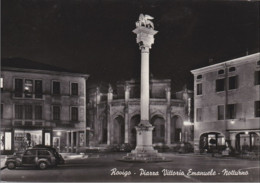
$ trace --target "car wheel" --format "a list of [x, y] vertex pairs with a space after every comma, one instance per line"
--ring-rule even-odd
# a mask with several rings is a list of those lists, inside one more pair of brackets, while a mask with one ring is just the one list
[[47, 163], [45, 162], [40, 162], [39, 165], [38, 165], [41, 170], [43, 170], [47, 168]]
[[7, 167], [7, 168], [11, 170], [16, 168], [16, 166], [14, 162], [8, 162]]

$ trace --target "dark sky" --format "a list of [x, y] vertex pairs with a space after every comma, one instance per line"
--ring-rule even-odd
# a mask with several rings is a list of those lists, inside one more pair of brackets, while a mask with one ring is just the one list
[[186, 83], [192, 89], [192, 76], [189, 71], [208, 64], [209, 58], [213, 58], [215, 63], [246, 55], [247, 49], [249, 54], [259, 52], [259, 2], [239, 2], [217, 1], [212, 2], [202, 1], [194, 1], [132, 0], [65, 0], [2, 0], [2, 8], [1, 12], [2, 20], [1, 53], [2, 58], [13, 57], [20, 57], [69, 69], [90, 74], [90, 80], [97, 81], [113, 82], [125, 79], [138, 78], [140, 71], [140, 52], [136, 43], [136, 36], [132, 32], [140, 13], [148, 14], [154, 17], [155, 29], [159, 31], [155, 38], [155, 43], [152, 48], [150, 56], [150, 70], [156, 78], [167, 78], [172, 79], [173, 88], [178, 91]]

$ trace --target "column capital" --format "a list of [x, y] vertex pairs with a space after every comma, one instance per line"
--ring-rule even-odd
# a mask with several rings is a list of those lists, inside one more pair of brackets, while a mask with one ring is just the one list
[[141, 27], [137, 27], [134, 31], [133, 29], [133, 32], [138, 35], [137, 36], [136, 40], [139, 45], [141, 50], [143, 49], [141, 48], [147, 48], [145, 47], [149, 48], [147, 50], [151, 49], [151, 47], [154, 42], [154, 35], [157, 34], [158, 31], [156, 31], [152, 29], [146, 27], [140, 26]]
[[108, 91], [108, 93], [113, 93], [113, 89], [111, 85], [112, 84], [109, 84]]
[[124, 87], [125, 92], [130, 92], [131, 89], [128, 83], [126, 83]]

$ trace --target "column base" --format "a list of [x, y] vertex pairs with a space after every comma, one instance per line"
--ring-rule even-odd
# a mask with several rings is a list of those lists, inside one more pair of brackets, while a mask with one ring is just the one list
[[139, 125], [140, 126], [136, 127], [137, 133], [137, 145], [135, 149], [136, 150], [132, 150], [131, 153], [127, 153], [127, 155], [123, 157], [120, 161], [131, 162], [167, 162], [172, 160], [166, 159], [161, 153], [157, 153], [159, 152], [153, 148], [152, 143], [152, 131], [154, 127], [150, 125], [149, 126]]

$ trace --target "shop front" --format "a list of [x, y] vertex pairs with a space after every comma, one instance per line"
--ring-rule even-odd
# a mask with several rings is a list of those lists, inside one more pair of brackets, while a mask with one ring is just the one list
[[2, 129], [1, 134], [1, 154], [12, 154], [15, 152], [23, 151], [27, 149], [36, 145], [43, 144], [48, 146], [52, 145], [52, 129], [34, 129], [18, 128], [14, 128], [12, 129]]

